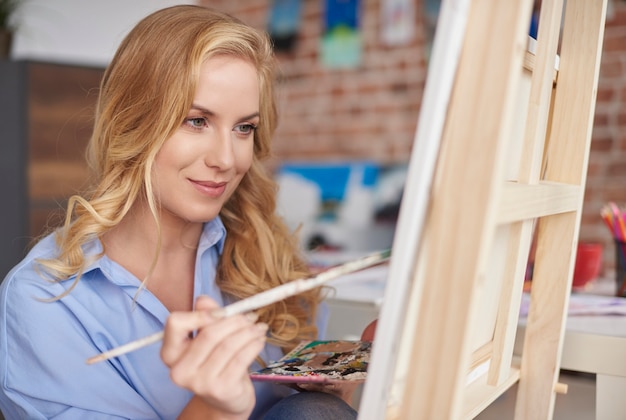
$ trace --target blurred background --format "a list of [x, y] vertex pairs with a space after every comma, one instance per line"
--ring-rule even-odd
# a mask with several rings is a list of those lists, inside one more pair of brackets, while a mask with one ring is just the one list
[[[278, 87], [280, 119], [274, 142], [274, 156], [268, 164], [280, 184], [279, 209], [294, 229], [301, 224], [302, 247], [347, 251], [360, 251], [385, 247], [391, 243], [426, 77], [429, 45], [436, 22], [438, 2], [427, 0], [202, 0], [184, 2], [169, 0], [13, 0], [16, 6], [0, 31], [0, 154], [0, 187], [4, 201], [0, 218], [0, 279], [23, 256], [33, 239], [60, 223], [67, 197], [83, 188], [88, 177], [83, 156], [89, 133], [100, 76], [120, 41], [136, 22], [151, 11], [174, 4], [191, 3], [215, 8], [232, 14], [255, 27], [268, 31], [274, 40], [280, 68]], [[610, 0], [608, 12], [580, 240], [604, 244], [602, 271], [614, 269], [615, 259], [612, 237], [599, 215], [607, 201], [626, 205], [626, 1]]]

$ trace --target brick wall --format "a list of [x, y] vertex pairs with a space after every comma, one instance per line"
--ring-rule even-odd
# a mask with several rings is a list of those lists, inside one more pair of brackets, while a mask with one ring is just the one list
[[598, 215], [602, 206], [608, 201], [614, 201], [621, 205], [626, 205], [626, 1], [613, 1], [606, 23], [594, 126], [581, 231], [580, 238], [606, 242], [605, 255], [606, 266], [612, 267], [614, 262], [613, 249], [608, 231], [599, 220]]
[[[416, 35], [410, 44], [400, 47], [387, 47], [380, 38], [380, 0], [361, 0], [361, 24], [364, 42], [363, 64], [356, 70], [326, 70], [320, 63], [318, 50], [322, 27], [323, 0], [303, 0], [302, 21], [296, 47], [292, 52], [278, 54], [283, 77], [279, 87], [281, 114], [280, 125], [276, 135], [274, 150], [277, 160], [288, 159], [370, 159], [380, 162], [405, 162], [408, 158], [412, 143], [426, 74], [424, 25], [421, 13], [421, 0], [417, 0]], [[605, 267], [614, 267], [614, 258], [611, 237], [598, 216], [602, 205], [610, 200], [626, 205], [626, 1], [608, 0], [612, 3], [607, 21], [598, 93], [598, 98], [580, 240], [605, 242]], [[204, 0], [203, 4], [231, 13], [257, 28], [266, 28], [270, 0]]]

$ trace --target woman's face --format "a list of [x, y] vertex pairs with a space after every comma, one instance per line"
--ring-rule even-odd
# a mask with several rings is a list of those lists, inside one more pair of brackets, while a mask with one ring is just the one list
[[227, 56], [218, 56], [209, 59], [202, 65], [197, 89], [192, 106], [182, 124], [172, 137], [165, 142], [156, 157], [154, 169], [154, 190], [162, 211], [162, 221], [202, 223], [217, 217], [224, 204], [233, 193], [253, 162], [254, 132], [259, 121], [259, 84], [256, 68], [249, 61]]

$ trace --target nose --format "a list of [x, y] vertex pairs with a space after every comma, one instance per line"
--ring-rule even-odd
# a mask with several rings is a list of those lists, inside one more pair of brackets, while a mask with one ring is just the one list
[[234, 154], [232, 138], [232, 130], [228, 129], [221, 129], [213, 133], [207, 141], [207, 147], [204, 154], [204, 158], [205, 164], [209, 167], [213, 167], [222, 170], [231, 169], [234, 165]]

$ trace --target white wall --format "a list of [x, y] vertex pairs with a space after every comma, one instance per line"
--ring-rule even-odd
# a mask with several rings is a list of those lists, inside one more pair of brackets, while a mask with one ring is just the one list
[[12, 55], [13, 59], [24, 59], [49, 62], [103, 67], [107, 65], [122, 39], [139, 20], [155, 10], [177, 4], [195, 4], [195, 0], [182, 1], [172, 0], [23, 0], [23, 3], [15, 14], [14, 20], [18, 27], [14, 40]]

